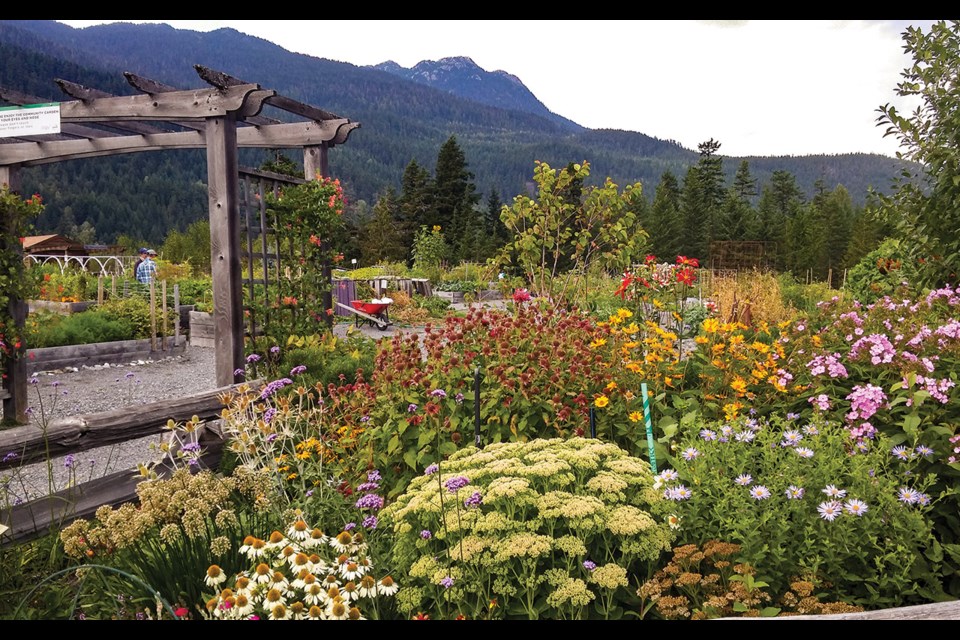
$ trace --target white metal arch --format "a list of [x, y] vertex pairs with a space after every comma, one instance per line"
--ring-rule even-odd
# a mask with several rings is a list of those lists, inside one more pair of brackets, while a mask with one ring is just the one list
[[[128, 268], [132, 264], [133, 258], [129, 256], [73, 256], [32, 254], [25, 256], [25, 261], [42, 265], [55, 262], [63, 275], [72, 262], [77, 264], [82, 270], [97, 276], [104, 275], [114, 275], [125, 274]], [[96, 265], [96, 272], [90, 269], [91, 262]]]

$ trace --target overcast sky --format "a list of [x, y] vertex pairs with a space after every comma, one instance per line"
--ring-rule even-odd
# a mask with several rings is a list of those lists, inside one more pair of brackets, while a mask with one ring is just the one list
[[[290, 51], [361, 65], [371, 65], [390, 60], [409, 68], [421, 61], [465, 55], [486, 71], [503, 70], [518, 77], [549, 110], [587, 127], [623, 129], [677, 142], [691, 150], [710, 138], [721, 142], [720, 154], [731, 156], [771, 156], [868, 152], [894, 156], [898, 141], [877, 126], [878, 107], [889, 102], [910, 111], [917, 103], [904, 103], [895, 93], [903, 69], [913, 62], [903, 51], [902, 33], [909, 24], [928, 30], [932, 21], [826, 20], [740, 21], [651, 20], [523, 21], [451, 21], [443, 20], [377, 21], [335, 19], [330, 21], [242, 20], [158, 20], [179, 29], [208, 31], [226, 26], [270, 41]], [[104, 22], [145, 22], [141, 20], [60, 21], [78, 27]], [[260, 85], [269, 86], [269, 79], [259, 79]]]

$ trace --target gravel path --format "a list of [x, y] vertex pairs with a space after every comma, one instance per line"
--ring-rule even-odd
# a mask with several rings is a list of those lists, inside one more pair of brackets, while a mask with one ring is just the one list
[[[38, 383], [28, 388], [28, 405], [31, 411], [30, 424], [39, 429], [46, 423], [57, 418], [94, 413], [189, 395], [216, 388], [215, 371], [215, 349], [188, 346], [182, 355], [154, 360], [143, 360], [117, 365], [106, 365], [37, 373]], [[71, 481], [80, 483], [126, 469], [136, 469], [138, 463], [146, 462], [156, 456], [149, 445], [162, 442], [163, 434], [151, 436], [74, 454], [72, 468], [67, 468], [68, 456], [52, 460], [53, 486], [55, 490], [66, 488]], [[51, 475], [45, 463], [37, 463], [9, 471], [0, 472], [0, 484], [6, 476], [10, 478], [8, 489], [11, 501], [28, 500], [47, 495]]]
[[[38, 383], [28, 388], [28, 405], [31, 409], [31, 424], [38, 428], [56, 418], [100, 412], [189, 395], [216, 388], [215, 349], [188, 345], [182, 355], [154, 360], [142, 360], [119, 365], [104, 365], [37, 373]], [[72, 467], [67, 468], [68, 456], [54, 459], [49, 470], [46, 463], [37, 463], [12, 470], [0, 471], [0, 504], [5, 504], [3, 488], [6, 484], [9, 502], [26, 501], [47, 495], [52, 471], [54, 491], [64, 489], [72, 482], [80, 483], [123, 470], [135, 470], [138, 464], [154, 459], [156, 454], [149, 445], [162, 443], [163, 433], [152, 436], [74, 454]], [[363, 334], [374, 339], [389, 338], [400, 333], [423, 333], [423, 327], [389, 327], [382, 332], [372, 326], [365, 325], [360, 328]], [[335, 335], [343, 336], [354, 323], [340, 323], [334, 326]], [[503, 306], [499, 301], [494, 303], [478, 303], [477, 306]], [[467, 305], [453, 305], [457, 309], [465, 309]], [[0, 450], [0, 456], [8, 454]]]

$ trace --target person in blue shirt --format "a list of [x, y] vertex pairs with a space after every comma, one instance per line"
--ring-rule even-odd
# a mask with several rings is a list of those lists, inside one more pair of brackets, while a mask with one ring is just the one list
[[138, 265], [136, 272], [136, 278], [141, 284], [148, 285], [153, 282], [157, 269], [155, 259], [157, 254], [154, 250], [150, 249], [147, 252], [146, 258]]

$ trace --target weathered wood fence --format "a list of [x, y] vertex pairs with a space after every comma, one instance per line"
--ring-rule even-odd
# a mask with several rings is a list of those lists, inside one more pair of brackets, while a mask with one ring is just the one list
[[[169, 420], [184, 422], [195, 416], [201, 420], [214, 421], [219, 418], [227, 397], [241, 387], [242, 383], [227, 386], [189, 396], [103, 412], [54, 420], [44, 428], [28, 425], [0, 431], [0, 451], [17, 453], [16, 457], [0, 458], [0, 471], [14, 467], [133, 440], [163, 432]], [[48, 533], [54, 526], [62, 526], [77, 518], [89, 517], [103, 504], [114, 506], [136, 500], [136, 485], [143, 479], [135, 469], [109, 475], [65, 489], [49, 496], [7, 508], [0, 508], [0, 523], [10, 528], [0, 538], [0, 544], [24, 542]], [[200, 464], [206, 468], [216, 468], [222, 452], [223, 443], [215, 428], [215, 423], [211, 423], [198, 434], [198, 441], [205, 451]], [[157, 468], [162, 476], [171, 469]], [[258, 387], [261, 382], [255, 381], [246, 386]]]

